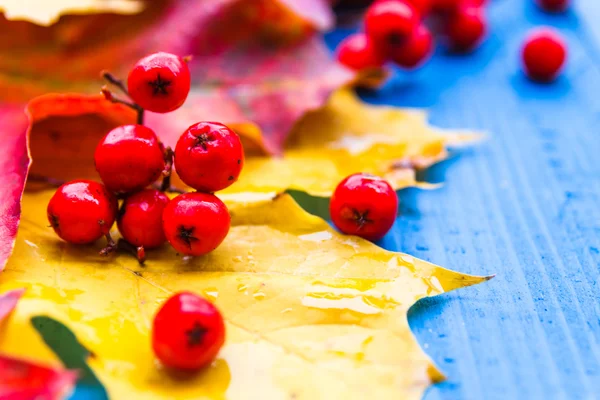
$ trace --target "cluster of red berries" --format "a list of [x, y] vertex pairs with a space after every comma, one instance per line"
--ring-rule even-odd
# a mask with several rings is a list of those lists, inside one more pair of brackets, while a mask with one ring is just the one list
[[[213, 250], [225, 239], [230, 227], [230, 215], [224, 203], [213, 194], [237, 181], [243, 165], [244, 155], [240, 138], [225, 125], [214, 122], [200, 122], [189, 127], [180, 137], [174, 151], [164, 147], [153, 130], [143, 125], [144, 110], [165, 113], [177, 109], [184, 103], [190, 90], [190, 74], [186, 59], [168, 53], [156, 53], [140, 60], [130, 72], [127, 87], [109, 73], [103, 73], [104, 78], [131, 98], [131, 102], [117, 98], [105, 86], [101, 91], [108, 100], [128, 105], [138, 112], [138, 124], [120, 126], [107, 133], [98, 144], [94, 156], [95, 167], [103, 183], [86, 180], [76, 180], [61, 185], [51, 199], [47, 209], [48, 218], [56, 233], [65, 241], [78, 244], [92, 243], [105, 235], [109, 245], [100, 252], [105, 255], [121, 248], [134, 251], [139, 261], [143, 264], [146, 249], [156, 248], [167, 241], [178, 251], [187, 255], [199, 256]], [[192, 293], [184, 292], [173, 296], [165, 302], [156, 315], [152, 331], [152, 346], [157, 357], [166, 367], [182, 369], [196, 369], [208, 365], [214, 358], [225, 341], [225, 326], [221, 314], [212, 303]], [[198, 191], [181, 194], [171, 200], [165, 193], [169, 188], [173, 163], [182, 181]], [[109, 233], [115, 220], [123, 238], [116, 244]], [[163, 179], [158, 188], [150, 188], [162, 175]]]
[[[237, 180], [243, 166], [244, 156], [242, 145], [238, 135], [226, 126], [215, 122], [200, 122], [189, 127], [180, 137], [174, 151], [163, 146], [154, 131], [142, 124], [144, 110], [161, 113], [173, 111], [183, 104], [190, 90], [190, 73], [185, 59], [168, 53], [156, 53], [140, 60], [130, 72], [127, 86], [106, 72], [103, 76], [130, 97], [132, 102], [116, 98], [105, 86], [102, 91], [106, 98], [114, 102], [126, 104], [138, 111], [138, 124], [120, 126], [107, 133], [97, 146], [94, 156], [96, 170], [104, 184], [83, 180], [70, 181], [58, 188], [48, 205], [47, 214], [51, 225], [60, 238], [68, 242], [80, 244], [92, 243], [105, 235], [109, 244], [100, 254], [109, 254], [122, 246], [134, 250], [141, 263], [145, 257], [145, 250], [155, 248], [167, 241], [178, 251], [187, 255], [198, 256], [214, 250], [224, 239], [230, 229], [230, 216], [226, 206], [214, 193], [229, 186]], [[171, 171], [173, 164], [181, 180], [199, 192], [183, 193], [171, 200], [164, 192], [170, 188]], [[123, 238], [116, 244], [112, 239], [109, 232], [115, 220]], [[150, 188], [161, 176], [163, 180], [159, 188]], [[124, 200], [118, 209], [118, 197]]]
[[355, 70], [361, 70], [381, 67], [388, 59], [401, 67], [411, 69], [423, 64], [431, 55], [434, 44], [433, 35], [425, 23], [425, 18], [433, 13], [443, 21], [440, 31], [451, 49], [458, 51], [469, 51], [475, 49], [482, 41], [488, 28], [483, 8], [487, 0], [377, 0], [367, 10], [364, 20], [365, 32], [351, 35], [342, 42], [338, 48], [338, 61]]
[[[365, 32], [350, 35], [338, 46], [337, 53], [338, 60], [349, 68], [359, 71], [382, 67], [388, 60], [405, 69], [412, 69], [421, 65], [431, 56], [434, 45], [433, 35], [424, 21], [427, 16], [435, 17], [432, 24], [444, 39], [450, 49], [461, 52], [472, 51], [481, 44], [487, 32], [487, 22], [484, 10], [488, 0], [376, 0], [366, 11], [364, 22]], [[533, 80], [544, 82], [551, 81], [558, 76], [566, 60], [566, 46], [559, 34], [548, 28], [534, 30], [526, 39], [522, 52], [522, 62], [525, 73]], [[570, 4], [570, 0], [536, 0], [537, 4], [543, 9], [549, 12], [564, 12]]]

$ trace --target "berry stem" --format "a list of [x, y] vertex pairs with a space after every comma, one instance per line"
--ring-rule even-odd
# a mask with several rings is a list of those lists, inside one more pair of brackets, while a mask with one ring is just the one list
[[173, 193], [182, 194], [189, 193], [189, 192], [183, 189], [178, 188], [174, 186], [170, 186], [162, 190], [162, 183], [160, 184], [156, 184], [152, 185], [153, 188], [169, 193]]
[[129, 97], [129, 94], [127, 89], [123, 81], [117, 78], [109, 72], [105, 70], [101, 71], [101, 75], [106, 81], [120, 89], [123, 93]]
[[171, 188], [171, 180], [173, 161], [173, 151], [170, 147], [166, 147], [164, 151], [165, 168], [162, 173], [163, 177], [162, 183], [159, 190], [163, 192]]
[[54, 187], [59, 187], [64, 184], [66, 183], [66, 181], [34, 174], [29, 174], [27, 178], [28, 181], [43, 183], [47, 184]]
[[136, 107], [137, 113], [137, 124], [139, 125], [143, 125], [144, 123], [144, 112], [145, 110], [143, 108], [136, 104], [137, 108]]
[[138, 261], [140, 265], [143, 265], [146, 259], [144, 246], [136, 247], [130, 243], [125, 240], [120, 238], [116, 243], [110, 234], [105, 235], [108, 243], [106, 247], [102, 249], [99, 253], [102, 256], [107, 256], [119, 250], [124, 251], [134, 256]]
[[[105, 85], [102, 89], [102, 93], [106, 99], [112, 102], [126, 105], [137, 111], [137, 124], [143, 125], [144, 119], [144, 109], [136, 103], [125, 101], [114, 97], [114, 96]], [[116, 87], [124, 94], [128, 97], [131, 98], [127, 89], [123, 81], [117, 78], [108, 71], [102, 71], [101, 76], [108, 82]]]
[[143, 246], [136, 247], [124, 239], [120, 238], [117, 244], [118, 249], [126, 252], [134, 256], [138, 261], [140, 265], [144, 265], [146, 259], [145, 250]]
[[102, 256], [107, 256], [117, 250], [117, 245], [116, 243], [110, 234], [111, 233], [108, 233], [104, 236], [107, 240], [107, 246], [100, 250], [99, 254]]

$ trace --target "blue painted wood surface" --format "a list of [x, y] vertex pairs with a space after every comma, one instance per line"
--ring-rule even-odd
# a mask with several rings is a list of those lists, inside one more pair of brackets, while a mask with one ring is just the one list
[[[489, 132], [490, 140], [429, 171], [427, 178], [446, 182], [442, 189], [429, 192], [410, 190], [402, 192], [402, 214], [390, 235], [381, 242], [385, 248], [402, 251], [458, 271], [476, 274], [498, 274], [491, 282], [420, 302], [409, 312], [410, 325], [422, 346], [449, 378], [428, 391], [425, 399], [600, 399], [600, 0], [575, 0], [575, 10], [565, 15], [542, 14], [529, 0], [490, 0], [491, 36], [481, 49], [469, 56], [453, 56], [440, 49], [429, 64], [415, 73], [400, 73], [380, 91], [360, 93], [371, 103], [430, 108], [432, 123], [449, 128], [473, 128]], [[570, 59], [564, 75], [552, 85], [530, 83], [519, 70], [519, 50], [526, 30], [541, 24], [553, 25], [563, 33], [569, 45]], [[327, 37], [333, 47], [345, 33], [337, 31]]]
[[[490, 0], [491, 36], [481, 49], [468, 56], [456, 56], [439, 49], [432, 61], [417, 73], [399, 73], [378, 92], [361, 92], [362, 97], [371, 103], [430, 108], [432, 124], [450, 128], [471, 128], [489, 132], [490, 138], [485, 144], [467, 151], [427, 172], [426, 179], [445, 182], [444, 188], [434, 191], [405, 190], [401, 194], [401, 215], [391, 233], [380, 244], [386, 248], [405, 252], [455, 270], [476, 274], [498, 274], [488, 283], [419, 302], [409, 313], [410, 325], [422, 346], [449, 378], [428, 391], [426, 399], [589, 399], [600, 398], [600, 2], [596, 0], [575, 0], [575, 10], [564, 15], [546, 15], [530, 4], [533, 0]], [[570, 60], [563, 76], [552, 85], [530, 83], [519, 70], [519, 49], [526, 30], [541, 24], [553, 25], [563, 33], [569, 45]], [[326, 36], [332, 48], [349, 32], [340, 30]], [[91, 398], [89, 390], [80, 389], [72, 398]]]

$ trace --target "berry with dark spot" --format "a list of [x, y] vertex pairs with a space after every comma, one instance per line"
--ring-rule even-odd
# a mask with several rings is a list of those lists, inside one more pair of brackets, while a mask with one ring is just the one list
[[225, 340], [225, 325], [221, 313], [211, 302], [193, 293], [187, 292], [182, 292], [174, 295], [165, 302], [158, 311], [153, 321], [152, 338], [152, 344], [155, 355], [166, 367], [186, 370], [195, 370], [210, 364], [217, 355]]
[[387, 54], [389, 48], [403, 43], [410, 35], [420, 22], [420, 16], [418, 12], [410, 3], [405, 0], [378, 0], [367, 9], [364, 21], [366, 34], [376, 47]]
[[126, 241], [137, 247], [143, 247], [147, 249], [155, 248], [163, 244], [166, 240], [163, 230], [162, 223], [162, 217], [163, 211], [169, 202], [167, 195], [160, 191], [155, 189], [147, 189], [129, 196], [125, 199], [122, 205], [117, 219], [117, 223], [120, 233]]
[[526, 73], [531, 79], [542, 82], [548, 82], [553, 80], [560, 74], [567, 57], [566, 45], [559, 33], [550, 28], [542, 27], [544, 28], [538, 28], [527, 35], [522, 51], [522, 57], [523, 67]]
[[455, 12], [450, 15], [447, 23], [446, 32], [447, 40], [450, 48], [456, 51], [463, 52], [471, 51], [477, 48], [483, 41], [487, 32], [487, 22], [483, 7], [476, 7], [468, 4], [461, 7]]
[[243, 166], [244, 152], [240, 138], [235, 132], [223, 124], [215, 122], [199, 122], [189, 127], [178, 140], [174, 154], [174, 160], [175, 168], [182, 181], [194, 189], [205, 192], [213, 192], [224, 189], [234, 183], [238, 178]]
[[217, 248], [226, 237], [230, 227], [230, 216], [226, 206], [221, 200], [212, 194], [195, 192], [182, 194], [171, 200], [164, 209], [162, 219], [163, 230], [166, 237], [175, 250], [186, 255], [199, 256], [210, 252]]
[[358, 173], [345, 178], [336, 188], [331, 198], [330, 205], [330, 215], [334, 224], [341, 232], [359, 236], [369, 240], [377, 240], [383, 237], [391, 228], [397, 215], [398, 203], [397, 195], [389, 183], [382, 178], [366, 174]]
[[140, 59], [128, 75], [128, 89], [130, 97], [141, 107], [150, 111], [160, 113], [170, 112], [178, 108], [185, 102], [190, 90], [190, 72], [186, 62], [179, 56], [163, 52], [159, 52]]
[[[432, 0], [432, 10], [436, 12], [442, 13], [444, 14], [451, 13], [459, 9], [459, 7], [465, 4], [467, 2], [464, 0]], [[473, 0], [476, 1], [478, 0]]]
[[141, 190], [157, 180], [165, 168], [164, 150], [155, 133], [148, 127], [141, 125], [124, 125], [116, 128], [107, 133], [97, 146], [94, 156], [95, 165], [100, 177], [108, 189], [117, 193], [125, 193]]
[[50, 224], [60, 238], [68, 242], [78, 244], [86, 244], [91, 243], [108, 234], [116, 216], [118, 206], [116, 197], [102, 184], [87, 180], [75, 180], [60, 186], [50, 200], [47, 209], [47, 214]]
[[350, 35], [341, 42], [337, 49], [337, 58], [340, 63], [351, 69], [358, 71], [382, 67], [385, 62], [385, 58], [376, 48], [371, 40], [364, 33], [357, 33]]
[[431, 32], [423, 23], [415, 29], [404, 43], [391, 50], [390, 57], [396, 64], [403, 68], [412, 69], [421, 65], [430, 58], [433, 48], [433, 38]]
[[537, 5], [544, 10], [549, 12], [558, 13], [563, 12], [567, 10], [570, 4], [570, 0], [536, 0]]

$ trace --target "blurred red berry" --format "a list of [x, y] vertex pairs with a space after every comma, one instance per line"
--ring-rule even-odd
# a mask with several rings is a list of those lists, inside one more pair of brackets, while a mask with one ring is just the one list
[[385, 63], [385, 59], [378, 51], [367, 36], [362, 33], [355, 33], [344, 39], [337, 48], [337, 58], [340, 63], [356, 71], [373, 68], [379, 68]]
[[465, 0], [432, 0], [432, 4], [431, 7], [433, 11], [441, 13], [450, 13], [458, 10], [460, 6], [464, 4]]
[[570, 0], [536, 0], [537, 5], [546, 11], [551, 12], [562, 12], [566, 11], [570, 4]]
[[124, 125], [116, 128], [107, 133], [97, 146], [94, 156], [95, 167], [106, 187], [113, 192], [122, 193], [137, 191], [142, 189], [154, 182], [160, 177], [165, 165], [163, 149], [154, 131], [144, 125]]
[[423, 23], [415, 29], [406, 41], [392, 50], [390, 54], [391, 60], [401, 67], [411, 69], [423, 64], [427, 60], [430, 58], [433, 48], [433, 38], [431, 32]]
[[532, 79], [538, 81], [546, 82], [554, 80], [560, 72], [566, 60], [567, 54], [566, 45], [560, 34], [550, 28], [545, 27], [534, 30], [527, 35], [522, 51], [522, 60], [524, 69], [527, 75]]
[[408, 0], [409, 3], [416, 9], [418, 13], [421, 18], [424, 18], [430, 13], [432, 5], [432, 0]]
[[376, 47], [385, 51], [391, 46], [397, 45], [401, 43], [407, 38], [420, 22], [419, 14], [413, 6], [405, 0], [380, 0], [371, 5], [367, 10], [364, 21], [366, 34]]
[[330, 214], [332, 221], [341, 232], [359, 236], [369, 240], [377, 240], [381, 238], [390, 230], [397, 216], [398, 200], [396, 193], [387, 181], [379, 177], [361, 173], [357, 173], [347, 177], [337, 186], [331, 198], [330, 205]]
[[87, 180], [74, 180], [60, 186], [50, 200], [47, 209], [47, 216], [51, 226], [60, 238], [68, 242], [78, 244], [86, 244], [91, 243], [108, 234], [114, 222], [117, 212], [117, 198], [100, 183]]
[[476, 7], [483, 7], [487, 5], [488, 1], [489, 0], [462, 0], [463, 4], [468, 5], [470, 5]]
[[163, 230], [162, 223], [162, 218], [163, 210], [170, 201], [166, 194], [155, 189], [147, 189], [129, 196], [125, 199], [118, 215], [117, 224], [123, 238], [128, 242], [137, 247], [142, 246], [147, 249], [155, 248], [163, 244], [166, 240]]
[[483, 9], [472, 6], [461, 6], [458, 10], [450, 15], [446, 29], [447, 39], [450, 47], [454, 50], [464, 52], [473, 50], [481, 44], [487, 32], [487, 21]]
[[181, 57], [166, 52], [159, 52], [140, 59], [130, 72], [128, 78], [128, 88], [129, 94], [134, 101], [143, 108], [153, 112], [166, 113], [178, 108], [185, 102], [190, 90], [190, 73], [187, 64]]
[[167, 367], [188, 370], [194, 370], [209, 365], [217, 355], [225, 340], [225, 326], [223, 318], [218, 309], [209, 301], [193, 293], [187, 292], [181, 292], [172, 296], [160, 307], [153, 321], [152, 338], [152, 347], [157, 358]]

